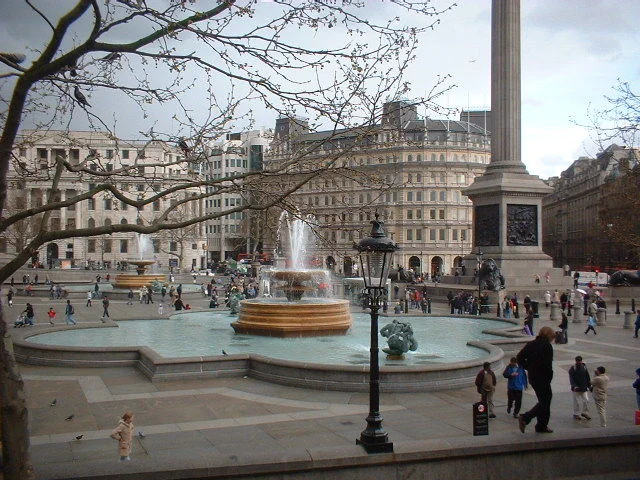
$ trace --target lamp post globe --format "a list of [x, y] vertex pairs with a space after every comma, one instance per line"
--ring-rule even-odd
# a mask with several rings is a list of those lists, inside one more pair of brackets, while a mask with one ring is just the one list
[[389, 270], [392, 264], [393, 253], [400, 247], [394, 241], [386, 236], [382, 227], [383, 222], [379, 221], [377, 213], [375, 219], [372, 223], [371, 236], [364, 238], [353, 247], [359, 252], [362, 278], [369, 300], [371, 321], [370, 340], [369, 414], [366, 419], [368, 425], [355, 442], [363, 447], [368, 453], [382, 453], [393, 452], [393, 443], [388, 441], [388, 436], [382, 425], [383, 418], [380, 412], [379, 402], [380, 394], [380, 381], [378, 351], [378, 314], [381, 304], [381, 299], [385, 293]]

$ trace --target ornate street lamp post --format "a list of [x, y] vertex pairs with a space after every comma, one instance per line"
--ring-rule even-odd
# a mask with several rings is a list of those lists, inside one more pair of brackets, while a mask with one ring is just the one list
[[381, 303], [381, 299], [386, 292], [386, 285], [393, 254], [399, 247], [393, 240], [387, 237], [376, 213], [376, 219], [371, 222], [372, 226], [371, 236], [363, 239], [353, 247], [359, 252], [361, 271], [366, 291], [369, 298], [371, 323], [370, 340], [370, 369], [369, 392], [369, 413], [366, 419], [368, 425], [355, 442], [363, 447], [369, 453], [380, 453], [393, 452], [393, 443], [388, 441], [388, 435], [384, 430], [382, 426], [383, 417], [380, 413], [379, 403], [380, 391], [379, 385], [378, 334], [378, 314]]
[[478, 315], [481, 315], [482, 311], [481, 304], [481, 279], [480, 272], [482, 264], [483, 256], [483, 252], [479, 250], [478, 251], [476, 255], [477, 263], [477, 269], [478, 291]]

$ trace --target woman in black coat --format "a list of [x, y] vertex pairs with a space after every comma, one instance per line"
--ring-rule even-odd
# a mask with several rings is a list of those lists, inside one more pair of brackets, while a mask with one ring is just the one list
[[540, 328], [538, 336], [532, 341], [526, 344], [524, 348], [517, 355], [518, 364], [527, 370], [530, 383], [536, 394], [538, 402], [531, 410], [519, 416], [519, 426], [521, 433], [525, 432], [526, 425], [530, 423], [533, 418], [537, 418], [536, 432], [543, 433], [550, 433], [554, 431], [548, 427], [550, 416], [550, 408], [552, 397], [551, 383], [553, 376], [552, 364], [553, 360], [553, 348], [551, 344], [555, 336], [554, 330], [547, 326]]

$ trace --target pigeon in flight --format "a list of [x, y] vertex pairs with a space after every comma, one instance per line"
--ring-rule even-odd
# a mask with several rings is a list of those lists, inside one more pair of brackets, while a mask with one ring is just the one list
[[74, 414], [70, 414], [69, 416], [65, 418], [66, 421], [70, 421], [74, 418]]
[[55, 398], [50, 402], [50, 406], [56, 406], [57, 402], [57, 399]]
[[83, 434], [79, 434], [81, 435], [77, 435], [76, 438], [75, 436], [76, 440], [81, 440], [83, 438]]
[[223, 349], [222, 352], [223, 355], [226, 356], [228, 355], [226, 351]]
[[74, 88], [74, 95], [77, 101], [83, 106], [87, 106], [91, 107], [85, 96], [80, 90], [77, 84]]
[[110, 62], [117, 60], [121, 57], [121, 54], [118, 52], [112, 52], [99, 60]]

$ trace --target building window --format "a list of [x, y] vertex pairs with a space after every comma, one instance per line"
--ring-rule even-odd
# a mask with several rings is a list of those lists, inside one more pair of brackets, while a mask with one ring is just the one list
[[433, 220], [437, 219], [436, 218], [436, 210], [434, 209], [430, 209], [429, 214], [429, 218]]
[[439, 236], [439, 240], [441, 241], [445, 241], [446, 239], [446, 230], [444, 229], [440, 229], [438, 230]]
[[429, 237], [430, 241], [435, 241], [436, 239], [436, 230], [434, 229], [430, 229], [429, 232]]
[[408, 229], [406, 232], [406, 240], [409, 241], [413, 241], [413, 231], [412, 229]]
[[113, 157], [113, 150], [111, 149], [107, 149], [106, 152], [106, 158], [108, 159], [112, 159]]
[[87, 253], [95, 253], [96, 251], [96, 240], [94, 239], [89, 239], [87, 242]]
[[429, 200], [432, 202], [436, 202], [437, 200], [437, 192], [435, 191], [430, 191], [429, 194]]
[[153, 203], [153, 211], [160, 211], [160, 202], [159, 200], [155, 200]]
[[409, 191], [408, 193], [407, 191], [407, 201], [412, 202], [413, 200], [413, 192]]
[[51, 229], [54, 230], [60, 230], [61, 227], [60, 218], [52, 218], [50, 223], [51, 225]]
[[160, 241], [156, 239], [152, 239], [153, 253], [160, 253]]
[[121, 155], [122, 153], [122, 159], [129, 159], [129, 150], [127, 149], [123, 150], [122, 149]]
[[71, 149], [70, 151], [70, 155], [71, 163], [75, 165], [77, 165], [79, 162], [80, 157], [80, 153], [79, 149]]
[[438, 211], [440, 220], [444, 220], [445, 218], [445, 210], [443, 209], [439, 209]]
[[416, 229], [415, 236], [415, 240], [418, 241], [422, 241], [422, 229]]
[[408, 209], [406, 213], [407, 217], [407, 220], [412, 220], [413, 218], [413, 211], [409, 209], [409, 211]]
[[104, 210], [112, 210], [112, 199], [104, 199]]
[[446, 200], [446, 191], [440, 191], [439, 194], [439, 199], [441, 202], [445, 202]]
[[178, 251], [177, 250], [177, 242], [173, 241], [169, 242], [169, 251], [174, 252]]
[[193, 243], [191, 247], [192, 249], [193, 250], [197, 250], [197, 244], [195, 243]]
[[120, 240], [120, 253], [128, 253], [128, 240], [124, 239]]

